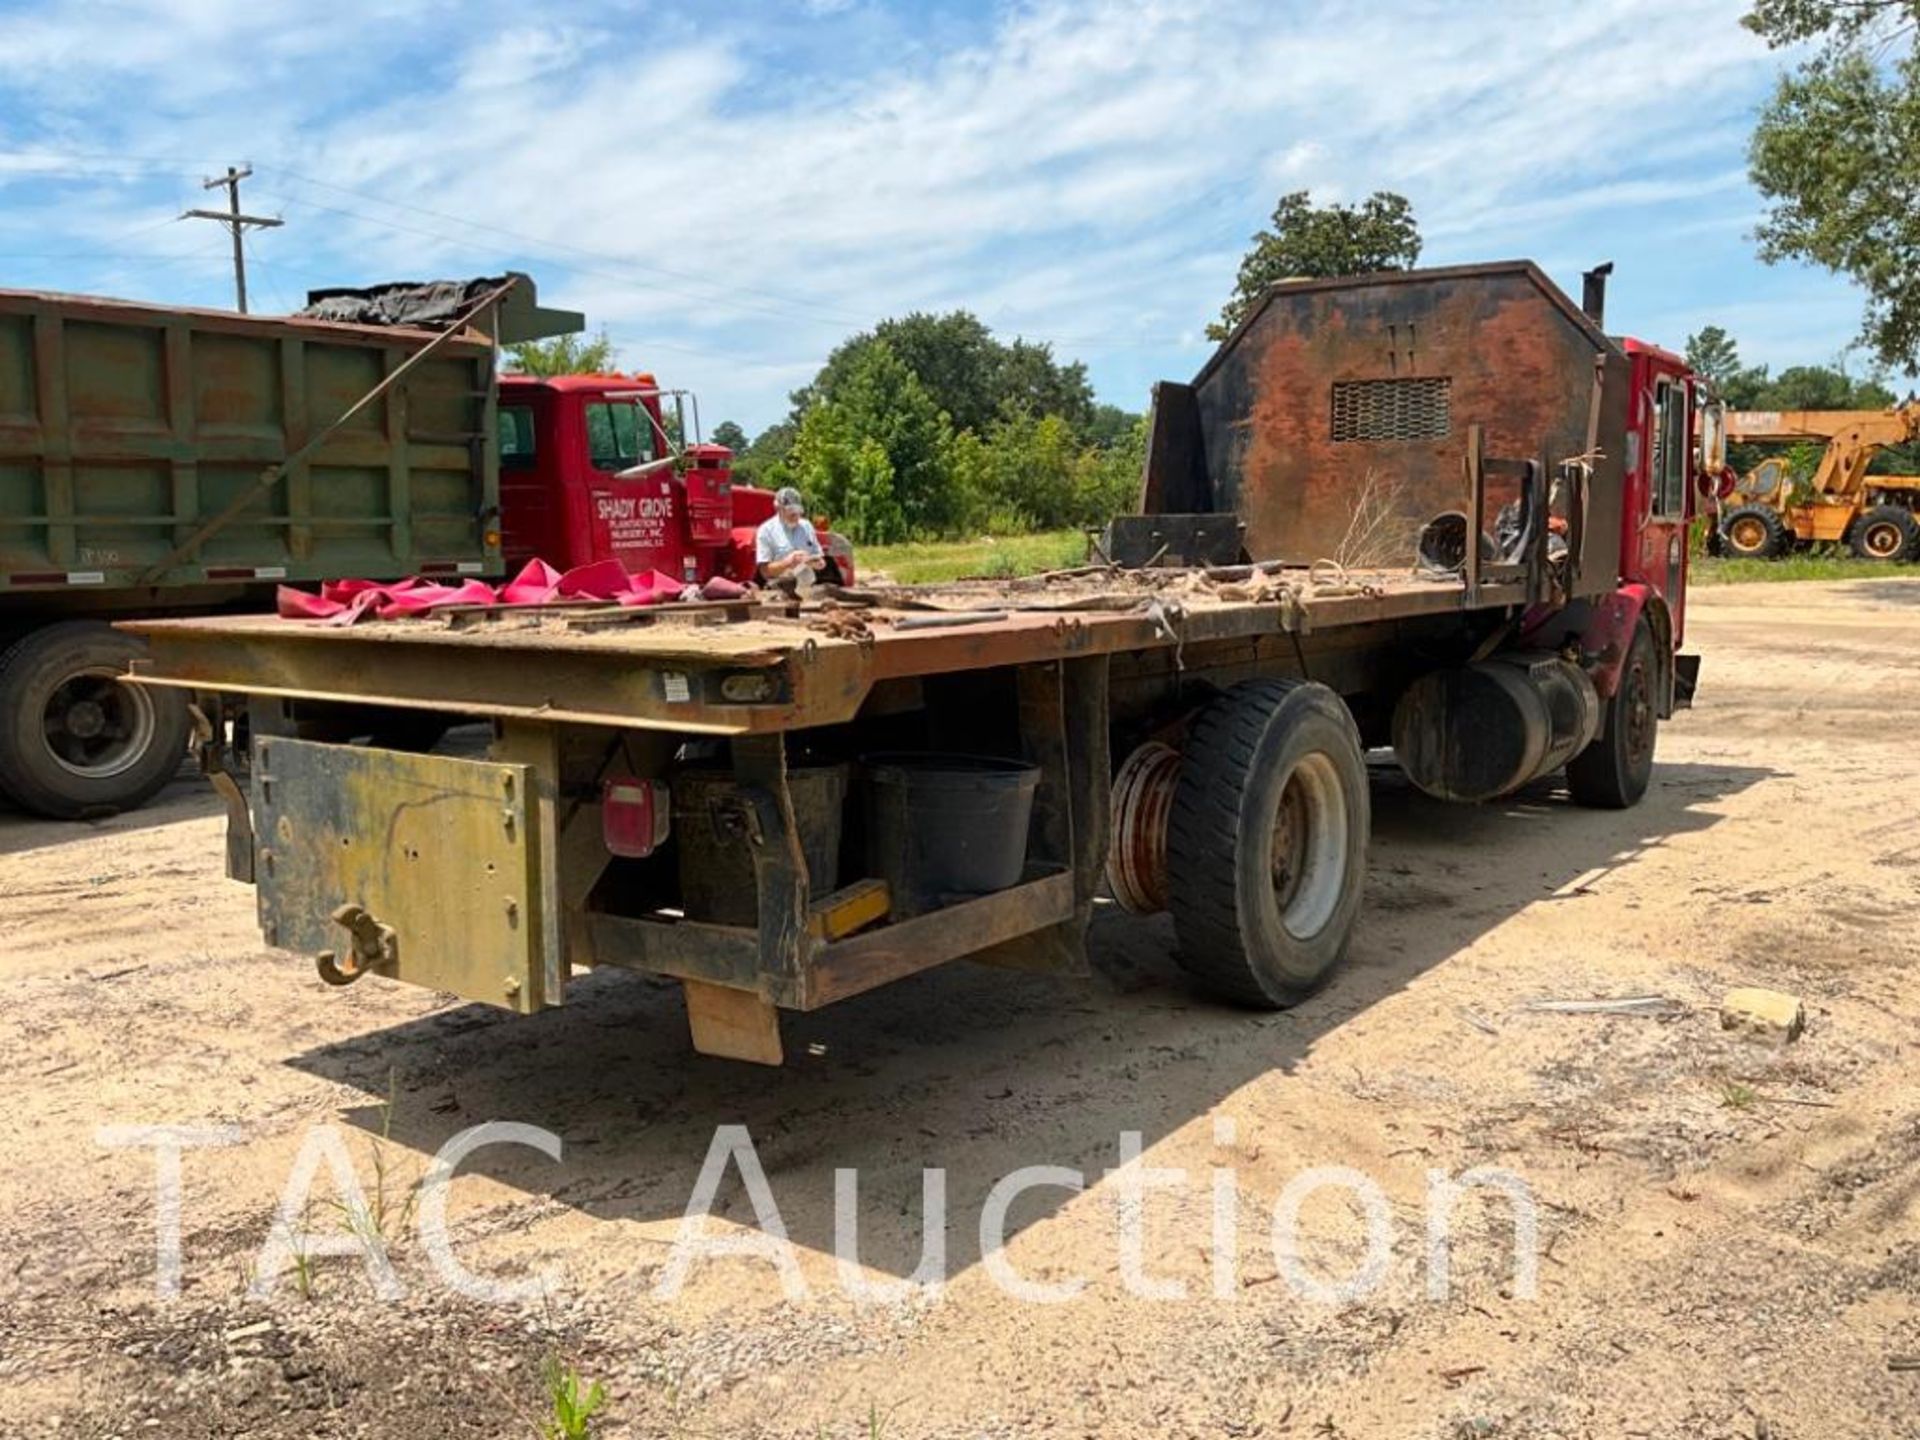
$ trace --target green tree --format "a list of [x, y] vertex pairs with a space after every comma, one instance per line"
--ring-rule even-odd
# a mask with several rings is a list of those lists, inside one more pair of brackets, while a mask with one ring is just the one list
[[1029, 529], [1050, 529], [1074, 523], [1078, 516], [1078, 466], [1082, 449], [1065, 418], [1011, 408], [990, 427], [985, 438], [989, 462], [988, 488], [996, 510], [1019, 517]]
[[947, 412], [955, 429], [982, 429], [995, 413], [999, 402], [998, 374], [1004, 349], [977, 317], [963, 310], [941, 315], [919, 312], [881, 321], [872, 330], [856, 334], [835, 348], [810, 385], [792, 396], [797, 413], [818, 399], [831, 399], [871, 346], [883, 343], [911, 370], [939, 407]]
[[1085, 436], [1092, 445], [1107, 447], [1126, 441], [1142, 420], [1142, 416], [1114, 405], [1102, 403], [1095, 405], [1091, 422]]
[[[945, 465], [953, 433], [947, 419], [913, 373], [883, 341], [863, 348], [827, 398], [815, 400], [803, 414], [787, 466], [796, 484], [838, 521], [843, 515], [854, 539], [872, 544], [949, 530], [963, 518]], [[884, 469], [876, 463], [870, 443], [886, 461]]]
[[749, 447], [748, 437], [742, 427], [730, 419], [715, 426], [711, 439], [712, 443], [724, 446], [733, 451], [736, 456], [743, 454]]
[[1251, 247], [1240, 266], [1233, 295], [1223, 308], [1219, 320], [1206, 328], [1209, 339], [1224, 340], [1271, 285], [1290, 278], [1343, 276], [1412, 268], [1423, 247], [1411, 204], [1405, 197], [1391, 192], [1378, 191], [1356, 206], [1333, 204], [1315, 207], [1307, 190], [1281, 195], [1273, 212], [1270, 228], [1254, 234]]
[[789, 421], [781, 421], [764, 429], [744, 450], [736, 452], [733, 469], [736, 479], [741, 483], [775, 488], [792, 480], [787, 461], [797, 439], [798, 427]]
[[1761, 113], [1749, 147], [1750, 176], [1771, 207], [1756, 234], [1763, 260], [1807, 260], [1854, 280], [1866, 293], [1862, 338], [1882, 364], [1903, 370], [1920, 366], [1920, 164], [1920, 55], [1914, 44], [1920, 0], [1757, 0], [1743, 22], [1775, 47], [1820, 40], [1819, 52], [1786, 73]]
[[999, 372], [997, 410], [1011, 406], [1061, 418], [1077, 438], [1086, 436], [1094, 417], [1093, 394], [1083, 362], [1060, 363], [1054, 360], [1050, 344], [1016, 339], [1004, 349]]
[[905, 539], [908, 533], [905, 518], [897, 502], [894, 485], [894, 470], [887, 452], [877, 439], [869, 436], [862, 439], [852, 454], [845, 503], [848, 530], [875, 543], [886, 543]]
[[545, 340], [524, 342], [504, 347], [508, 371], [535, 376], [609, 373], [614, 371], [617, 355], [612, 341], [603, 327], [591, 340], [574, 333]]
[[939, 315], [918, 312], [884, 321], [838, 345], [809, 385], [791, 395], [796, 419], [815, 403], [835, 399], [869, 349], [883, 344], [911, 371], [955, 429], [984, 433], [1008, 402], [1045, 413], [1060, 413], [1078, 428], [1091, 422], [1094, 397], [1083, 364], [1056, 362], [1048, 345], [1020, 340], [1005, 344], [997, 340], [978, 318], [965, 310]]
[[1737, 344], [1720, 326], [1710, 325], [1687, 337], [1684, 354], [1690, 368], [1722, 390], [1741, 373], [1741, 367]]
[[850, 433], [844, 415], [832, 405], [819, 405], [810, 410], [796, 429], [781, 466], [780, 483], [793, 483], [816, 509], [828, 515], [856, 540], [869, 541], [874, 537], [853, 527], [845, 517], [845, 504], [852, 487], [852, 458], [858, 443]]
[[1010, 533], [1024, 528], [1025, 521], [1010, 509], [999, 505], [993, 491], [993, 471], [986, 443], [977, 432], [967, 429], [950, 432], [943, 456], [943, 467], [955, 517], [950, 529], [974, 533]]
[[1920, 4], [1913, 0], [1756, 0], [1742, 23], [1776, 47], [1817, 39], [1847, 47], [1886, 29], [1903, 33], [1920, 24]]
[[1749, 400], [1741, 408], [1767, 410], [1850, 410], [1887, 408], [1895, 402], [1892, 392], [1876, 380], [1855, 378], [1838, 367], [1819, 365], [1790, 366], [1771, 378], [1764, 366], [1749, 374], [1754, 377]]
[[1148, 427], [1144, 416], [1136, 416], [1126, 432], [1107, 445], [1084, 451], [1081, 475], [1078, 484], [1077, 521], [1084, 524], [1101, 524], [1115, 515], [1137, 511], [1146, 456]]

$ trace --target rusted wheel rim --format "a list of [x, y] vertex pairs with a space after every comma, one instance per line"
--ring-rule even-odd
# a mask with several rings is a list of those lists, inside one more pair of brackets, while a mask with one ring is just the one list
[[57, 765], [69, 773], [90, 780], [111, 779], [138, 765], [153, 743], [158, 724], [153, 701], [141, 687], [123, 682], [110, 667], [93, 667], [69, 676], [49, 697], [43, 712], [42, 731], [47, 750]]
[[1727, 534], [1729, 543], [1737, 550], [1750, 553], [1763, 549], [1767, 539], [1767, 528], [1757, 517], [1744, 516], [1737, 519], [1729, 526]]
[[1888, 559], [1899, 553], [1906, 537], [1898, 525], [1890, 521], [1881, 520], [1869, 522], [1863, 527], [1861, 538], [1862, 548], [1872, 559]]
[[1622, 717], [1624, 722], [1628, 756], [1636, 765], [1650, 753], [1654, 742], [1655, 718], [1647, 665], [1636, 662], [1622, 680], [1625, 687]]
[[1331, 757], [1317, 752], [1302, 757], [1286, 780], [1274, 820], [1270, 866], [1274, 892], [1284, 929], [1296, 940], [1309, 940], [1323, 930], [1337, 908], [1344, 886], [1347, 860], [1348, 820], [1340, 774]]

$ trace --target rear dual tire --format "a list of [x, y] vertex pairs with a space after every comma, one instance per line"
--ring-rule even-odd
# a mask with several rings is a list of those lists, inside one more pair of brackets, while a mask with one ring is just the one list
[[148, 653], [140, 642], [99, 622], [71, 620], [32, 631], [0, 655], [0, 793], [30, 813], [53, 819], [92, 818], [135, 808], [152, 798], [178, 771], [185, 756], [189, 725], [186, 698], [181, 691], [129, 684], [123, 678], [131, 661]]
[[1263, 1008], [1284, 1008], [1311, 993], [1345, 955], [1362, 897], [1370, 823], [1367, 773], [1357, 728], [1340, 696], [1321, 684], [1291, 680], [1256, 680], [1235, 686], [1201, 711], [1191, 727], [1174, 798], [1167, 845], [1168, 898], [1182, 966], [1206, 989], [1232, 1002]]

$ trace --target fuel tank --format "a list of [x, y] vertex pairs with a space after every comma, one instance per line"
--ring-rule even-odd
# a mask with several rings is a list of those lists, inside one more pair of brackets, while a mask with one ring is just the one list
[[1468, 665], [1429, 672], [1403, 691], [1392, 718], [1392, 738], [1400, 765], [1418, 788], [1440, 799], [1474, 802], [1497, 798], [1561, 767], [1596, 737], [1602, 718], [1601, 701], [1584, 670], [1558, 655], [1515, 652]]

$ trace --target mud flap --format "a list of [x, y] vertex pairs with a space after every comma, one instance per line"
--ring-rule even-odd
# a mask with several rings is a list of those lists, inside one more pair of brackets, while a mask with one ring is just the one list
[[1697, 686], [1701, 660], [1701, 656], [1682, 653], [1674, 656], [1674, 679], [1673, 710], [1691, 708]]
[[255, 871], [262, 928], [269, 942], [353, 975], [362, 970], [524, 1013], [561, 1000], [547, 990], [540, 915], [552, 882], [543, 872], [528, 766], [273, 738], [255, 744], [252, 799], [258, 848]]

